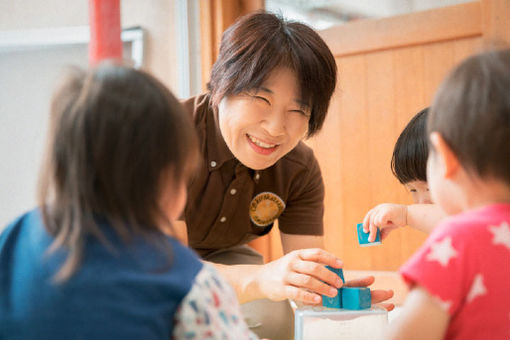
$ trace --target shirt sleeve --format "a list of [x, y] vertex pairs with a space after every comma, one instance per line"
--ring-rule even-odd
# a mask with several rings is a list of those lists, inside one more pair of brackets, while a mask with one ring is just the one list
[[204, 264], [203, 269], [199, 272], [191, 289], [180, 305], [175, 316], [175, 322], [173, 334], [173, 339], [203, 339], [207, 340], [218, 339], [259, 339], [256, 335], [249, 330], [242, 316], [237, 299], [233, 290], [211, 265]]
[[325, 190], [322, 176], [318, 162], [311, 150], [308, 158], [306, 170], [294, 179], [293, 189], [289, 197], [284, 211], [278, 220], [279, 229], [283, 232], [288, 234], [309, 235], [323, 235], [324, 196]]
[[459, 309], [463, 303], [473, 280], [470, 270], [476, 262], [476, 245], [473, 244], [472, 239], [466, 231], [467, 227], [446, 221], [436, 227], [425, 243], [403, 266], [400, 270], [401, 275], [410, 286], [419, 285], [428, 291], [450, 315], [454, 315]]

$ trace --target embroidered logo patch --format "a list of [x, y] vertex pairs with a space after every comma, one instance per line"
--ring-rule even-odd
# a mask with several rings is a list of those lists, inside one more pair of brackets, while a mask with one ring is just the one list
[[285, 203], [279, 196], [274, 193], [270, 192], [262, 192], [253, 198], [250, 204], [249, 213], [251, 221], [256, 225], [262, 227], [268, 226], [272, 223], [278, 218], [285, 208]]

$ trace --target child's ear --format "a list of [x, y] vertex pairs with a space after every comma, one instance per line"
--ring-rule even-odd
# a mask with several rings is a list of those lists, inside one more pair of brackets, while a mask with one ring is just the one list
[[459, 169], [460, 164], [457, 157], [450, 147], [441, 135], [437, 132], [432, 132], [430, 135], [430, 140], [439, 158], [443, 168], [443, 176], [448, 179], [454, 177], [457, 173]]

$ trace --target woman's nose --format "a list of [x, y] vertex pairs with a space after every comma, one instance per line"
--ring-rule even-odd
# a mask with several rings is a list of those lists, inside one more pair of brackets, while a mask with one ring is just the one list
[[283, 112], [276, 112], [274, 111], [264, 118], [263, 125], [264, 129], [272, 136], [279, 136], [285, 134], [286, 118], [286, 114]]

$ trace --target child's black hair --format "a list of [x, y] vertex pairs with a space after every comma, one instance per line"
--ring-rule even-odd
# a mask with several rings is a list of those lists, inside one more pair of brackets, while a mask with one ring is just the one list
[[403, 185], [412, 181], [427, 181], [426, 171], [426, 167], [428, 155], [428, 143], [426, 131], [426, 127], [429, 108], [425, 108], [413, 117], [401, 133], [394, 147], [391, 163], [391, 168], [393, 173]]

